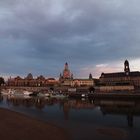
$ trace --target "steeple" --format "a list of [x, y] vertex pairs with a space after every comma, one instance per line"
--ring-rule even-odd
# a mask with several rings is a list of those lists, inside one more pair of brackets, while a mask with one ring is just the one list
[[130, 71], [129, 64], [128, 60], [125, 60], [124, 65], [124, 71], [126, 74], [127, 75], [128, 75]]
[[65, 69], [66, 70], [70, 69], [68, 67], [68, 63], [66, 61], [65, 66], [64, 70]]
[[71, 73], [71, 79], [73, 79], [73, 73]]
[[71, 73], [68, 66], [68, 63], [66, 61], [64, 68], [62, 77], [65, 79], [71, 79]]
[[62, 78], [62, 75], [61, 72], [59, 78]]
[[89, 75], [89, 79], [93, 79], [91, 72]]

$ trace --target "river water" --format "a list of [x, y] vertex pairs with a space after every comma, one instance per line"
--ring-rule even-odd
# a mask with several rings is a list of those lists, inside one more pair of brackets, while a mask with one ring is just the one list
[[13, 111], [19, 112], [28, 116], [36, 118], [63, 128], [67, 131], [69, 135], [71, 140], [114, 140], [139, 140], [140, 138], [140, 100], [106, 100], [102, 99], [98, 100], [98, 99], [91, 100], [82, 98], [84, 99], [53, 98], [21, 97], [19, 96], [15, 97], [11, 96], [12, 97], [6, 96], [0, 96], [0, 108], [6, 108]]

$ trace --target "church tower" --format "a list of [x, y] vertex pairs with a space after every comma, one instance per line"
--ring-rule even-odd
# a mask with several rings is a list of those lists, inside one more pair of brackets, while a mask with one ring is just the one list
[[124, 72], [127, 74], [125, 75], [129, 75], [130, 70], [129, 65], [129, 64], [128, 60], [125, 60], [124, 65]]
[[68, 67], [68, 63], [66, 61], [64, 68], [64, 70], [68, 70], [69, 68]]
[[66, 62], [64, 67], [63, 74], [63, 78], [66, 79], [71, 79], [71, 73], [68, 66], [68, 63]]
[[90, 80], [93, 79], [92, 74], [90, 72], [89, 77]]

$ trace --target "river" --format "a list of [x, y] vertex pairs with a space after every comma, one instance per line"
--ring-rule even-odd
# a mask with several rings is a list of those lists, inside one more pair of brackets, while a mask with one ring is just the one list
[[96, 99], [92, 100], [86, 99], [78, 99], [62, 98], [64, 99], [58, 98], [50, 98], [24, 97], [16, 96], [18, 97], [10, 96], [0, 96], [0, 108], [6, 108], [13, 111], [19, 112], [28, 116], [30, 116], [61, 127], [65, 128], [69, 134], [72, 140], [95, 140], [102, 139], [113, 140], [117, 139], [122, 140], [130, 140], [134, 139], [139, 140], [140, 136], [140, 100], [110, 100], [104, 99], [100, 100]]

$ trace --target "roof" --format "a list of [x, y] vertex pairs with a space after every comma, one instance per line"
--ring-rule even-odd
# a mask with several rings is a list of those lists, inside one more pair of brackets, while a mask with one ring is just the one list
[[88, 79], [90, 78], [86, 79], [74, 79], [74, 81], [78, 80], [81, 81], [93, 81], [93, 79]]
[[13, 79], [19, 80], [23, 79], [19, 76], [18, 76]]
[[[112, 76], [112, 78], [115, 77], [125, 77], [126, 75], [126, 73], [124, 72], [119, 72], [117, 73], [103, 73], [102, 72], [101, 77], [107, 78], [111, 78]], [[128, 76], [133, 77], [135, 77], [140, 76], [140, 72], [138, 71], [133, 71], [135, 72], [130, 72]]]
[[26, 78], [27, 79], [33, 79], [33, 75], [30, 73], [29, 73]]
[[46, 80], [55, 80], [55, 78], [49, 78]]
[[42, 75], [41, 75], [37, 77], [37, 79], [44, 80], [45, 80], [45, 77]]

